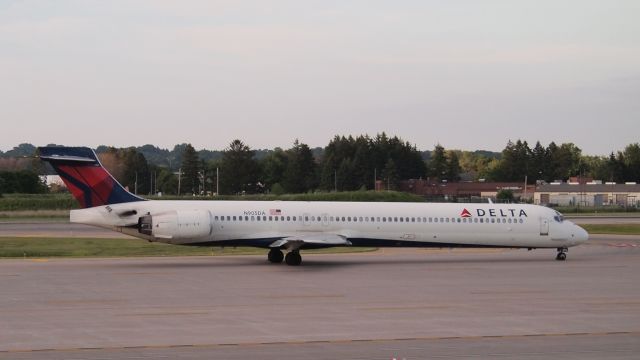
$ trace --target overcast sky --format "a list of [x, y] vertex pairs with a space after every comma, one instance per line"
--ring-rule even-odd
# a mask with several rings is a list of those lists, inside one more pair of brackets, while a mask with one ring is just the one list
[[5, 151], [22, 142], [45, 144], [130, 146], [151, 143], [165, 148], [188, 141], [197, 148], [222, 149], [237, 137], [254, 148], [290, 147], [295, 138], [312, 146], [325, 146], [335, 134], [375, 134], [382, 131], [399, 136], [426, 151], [438, 143], [450, 149], [502, 151], [508, 140], [575, 142], [586, 154], [603, 155], [640, 140], [640, 1], [560, 1], [450, 1], [302, 0], [280, 1], [159, 1], [16, 1], [0, 0], [0, 149]]

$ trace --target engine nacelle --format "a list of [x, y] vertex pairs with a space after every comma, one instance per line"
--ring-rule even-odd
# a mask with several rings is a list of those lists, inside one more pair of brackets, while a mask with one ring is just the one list
[[212, 234], [213, 226], [210, 212], [201, 210], [180, 210], [151, 215], [146, 215], [139, 218], [138, 227], [140, 233], [152, 236], [159, 239], [174, 240], [174, 241], [207, 238]]

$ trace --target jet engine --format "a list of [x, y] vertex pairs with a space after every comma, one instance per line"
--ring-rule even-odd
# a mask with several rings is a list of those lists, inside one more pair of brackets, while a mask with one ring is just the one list
[[212, 235], [213, 225], [210, 212], [203, 210], [180, 210], [178, 211], [173, 211], [156, 214], [150, 214], [140, 217], [138, 221], [138, 231], [143, 234], [152, 236], [159, 239], [174, 240], [170, 242], [185, 240], [206, 238]]

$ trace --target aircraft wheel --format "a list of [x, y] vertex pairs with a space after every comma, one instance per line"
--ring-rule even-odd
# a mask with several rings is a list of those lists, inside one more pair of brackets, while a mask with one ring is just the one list
[[566, 259], [566, 253], [562, 252], [561, 252], [557, 254], [556, 260], [561, 261], [567, 260]]
[[300, 253], [297, 251], [292, 251], [288, 253], [287, 253], [285, 257], [285, 261], [288, 265], [293, 266], [297, 266], [301, 264], [302, 259]]
[[269, 251], [268, 256], [268, 260], [272, 263], [280, 263], [282, 262], [284, 258], [284, 254], [279, 249], [275, 248], [274, 248]]

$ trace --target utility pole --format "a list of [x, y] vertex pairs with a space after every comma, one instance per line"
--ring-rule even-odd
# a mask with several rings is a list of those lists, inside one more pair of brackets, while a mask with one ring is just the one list
[[374, 181], [373, 186], [374, 184], [373, 188], [374, 192], [376, 190], [377, 174], [377, 168], [374, 168]]
[[137, 190], [138, 180], [138, 175], [136, 170], [135, 175], [134, 190], [134, 194], [138, 195], [137, 194]]
[[528, 175], [525, 175], [525, 177], [524, 192], [523, 197], [526, 202], [527, 199], [527, 187], [528, 179]]
[[337, 192], [337, 170], [334, 170], [334, 191]]
[[219, 188], [219, 169], [217, 166], [216, 171], [216, 194], [219, 195], [220, 195]]
[[179, 168], [178, 175], [178, 196], [180, 196], [181, 182], [181, 168]]

